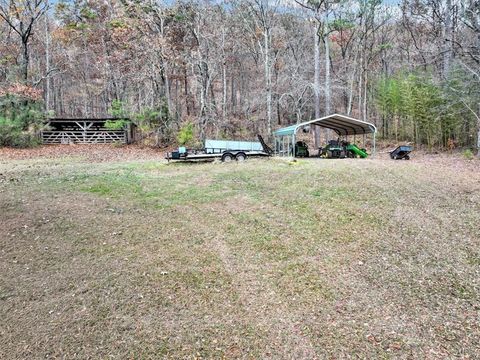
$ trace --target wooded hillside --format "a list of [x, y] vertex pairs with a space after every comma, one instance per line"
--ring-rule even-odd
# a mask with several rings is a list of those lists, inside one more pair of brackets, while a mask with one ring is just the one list
[[58, 116], [93, 117], [109, 115], [133, 118], [145, 132], [156, 132], [163, 143], [174, 141], [179, 130], [192, 123], [198, 137], [250, 137], [257, 133], [269, 134], [276, 127], [337, 112], [368, 120], [376, 124], [382, 137], [399, 141], [409, 141], [434, 147], [476, 146], [480, 130], [480, 4], [474, 0], [405, 0], [397, 2], [374, 0], [231, 0], [221, 1], [75, 0], [49, 3], [45, 0], [0, 0], [0, 129], [13, 126], [22, 131], [34, 131], [40, 113]]

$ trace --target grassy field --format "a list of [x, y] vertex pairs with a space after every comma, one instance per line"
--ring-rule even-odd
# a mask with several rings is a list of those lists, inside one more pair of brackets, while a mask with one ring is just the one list
[[167, 164], [158, 160], [90, 162], [81, 156], [0, 161], [0, 359], [27, 358], [274, 358], [430, 358], [480, 358], [480, 162], [446, 158], [405, 161], [375, 160], [301, 160], [295, 163], [277, 160], [250, 160], [241, 164]]

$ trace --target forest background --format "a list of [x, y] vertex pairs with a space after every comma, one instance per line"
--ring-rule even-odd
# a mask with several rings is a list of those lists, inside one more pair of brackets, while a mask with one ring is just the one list
[[383, 139], [398, 142], [406, 141], [432, 148], [452, 149], [456, 147], [475, 148], [480, 142], [480, 4], [474, 0], [403, 0], [398, 2], [374, 0], [239, 0], [215, 1], [81, 0], [50, 2], [46, 0], [0, 0], [0, 146], [31, 146], [47, 117], [81, 117], [92, 118], [109, 116], [133, 120], [145, 136], [158, 146], [174, 143], [180, 138], [182, 142], [200, 141], [206, 137], [250, 139], [258, 133], [269, 136], [275, 128], [339, 112], [374, 123]]

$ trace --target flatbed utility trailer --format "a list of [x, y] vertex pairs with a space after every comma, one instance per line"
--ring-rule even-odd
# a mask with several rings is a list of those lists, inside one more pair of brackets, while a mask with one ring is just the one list
[[212, 160], [219, 159], [223, 162], [230, 162], [234, 160], [241, 162], [250, 157], [266, 157], [271, 156], [273, 152], [265, 143], [260, 135], [258, 135], [260, 141], [258, 142], [237, 141], [227, 140], [206, 140], [204, 149], [188, 149], [184, 147], [179, 147], [178, 150], [166, 154], [166, 158], [169, 162], [171, 160], [182, 161]]
[[390, 152], [390, 155], [391, 159], [398, 160], [402, 159], [407, 160], [411, 159], [409, 155], [413, 149], [413, 147], [411, 146], [402, 145], [404, 146], [399, 146], [394, 150]]

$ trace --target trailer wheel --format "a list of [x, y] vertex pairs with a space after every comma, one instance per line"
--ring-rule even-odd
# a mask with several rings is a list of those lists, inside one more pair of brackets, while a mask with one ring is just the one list
[[241, 153], [238, 153], [235, 157], [236, 161], [241, 162], [245, 161], [247, 157], [245, 153], [239, 152]]
[[223, 153], [222, 159], [221, 157], [222, 162], [231, 162], [233, 159], [234, 158], [232, 154], [230, 153], [225, 153], [224, 155]]

